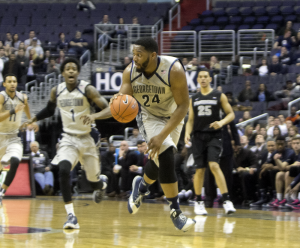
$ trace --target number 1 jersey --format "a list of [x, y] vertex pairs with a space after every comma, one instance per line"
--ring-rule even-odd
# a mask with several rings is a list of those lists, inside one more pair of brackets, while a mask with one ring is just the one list
[[194, 121], [193, 132], [221, 132], [221, 129], [216, 130], [213, 128], [209, 128], [210, 124], [216, 121], [220, 121], [221, 120], [222, 112], [221, 101], [220, 103], [221, 93], [215, 89], [207, 95], [203, 95], [199, 92], [192, 96], [192, 103], [194, 115]]
[[145, 111], [150, 113], [155, 116], [160, 117], [170, 117], [173, 113], [177, 107], [171, 90], [170, 77], [170, 72], [172, 67], [176, 61], [180, 61], [177, 58], [169, 56], [158, 56], [158, 62], [157, 67], [155, 72], [152, 76], [148, 78], [142, 73], [137, 71], [133, 61], [132, 63], [131, 72], [131, 82], [133, 90], [133, 96], [139, 103], [141, 107], [141, 112]]
[[82, 124], [84, 123], [80, 120], [81, 116], [85, 115], [89, 115], [91, 111], [91, 107], [89, 102], [86, 96], [86, 87], [90, 84], [82, 80], [78, 84], [72, 91], [68, 91], [65, 81], [57, 86], [57, 91], [56, 95], [57, 107], [59, 108], [62, 120], [63, 126], [63, 131], [70, 134], [82, 135], [87, 134], [91, 132], [91, 126]]

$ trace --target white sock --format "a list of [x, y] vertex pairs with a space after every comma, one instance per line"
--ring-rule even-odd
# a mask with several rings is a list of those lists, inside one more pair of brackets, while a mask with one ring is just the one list
[[71, 214], [73, 214], [75, 216], [73, 203], [69, 203], [71, 204], [65, 204], [65, 208], [68, 215]]
[[205, 196], [205, 188], [203, 186], [202, 189], [201, 195], [204, 196]]
[[106, 181], [105, 183], [104, 181], [103, 184], [102, 190], [106, 189], [107, 185]]
[[288, 196], [290, 195], [286, 193], [285, 195], [285, 199], [287, 200], [291, 197]]
[[282, 201], [283, 194], [281, 193], [277, 193], [276, 196], [277, 194], [277, 199], [280, 201]]
[[298, 194], [298, 198], [300, 201], [300, 191]]
[[296, 200], [297, 198], [297, 194], [295, 193], [294, 192], [291, 196], [292, 200]]
[[222, 195], [219, 188], [217, 188], [217, 195]]

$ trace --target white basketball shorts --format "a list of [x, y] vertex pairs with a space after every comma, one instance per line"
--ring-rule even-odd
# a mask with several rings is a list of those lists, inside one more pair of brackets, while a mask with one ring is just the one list
[[4, 134], [0, 134], [0, 153], [1, 165], [0, 170], [2, 167], [3, 166], [7, 166], [10, 162], [11, 157], [15, 157], [19, 159], [21, 161], [23, 154], [23, 146], [21, 142], [21, 139], [16, 135], [18, 134], [10, 134], [6, 135]]

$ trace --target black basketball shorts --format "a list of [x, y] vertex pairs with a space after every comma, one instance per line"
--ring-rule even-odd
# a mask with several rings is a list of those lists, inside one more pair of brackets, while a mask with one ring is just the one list
[[192, 142], [192, 150], [194, 159], [196, 166], [197, 169], [204, 168], [208, 167], [208, 162], [214, 162], [219, 163], [220, 158], [222, 151], [222, 132], [212, 133], [206, 132], [208, 133], [196, 133], [193, 135]]
[[291, 166], [289, 172], [289, 176], [292, 177], [296, 177], [299, 173], [300, 175], [300, 166]]

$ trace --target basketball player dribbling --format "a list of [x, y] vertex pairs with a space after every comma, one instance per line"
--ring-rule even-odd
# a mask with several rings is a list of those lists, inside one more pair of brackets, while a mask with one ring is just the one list
[[54, 114], [56, 106], [60, 110], [64, 131], [62, 140], [60, 141], [56, 157], [53, 159], [52, 164], [58, 164], [59, 168], [59, 176], [60, 186], [68, 218], [63, 227], [65, 229], [78, 229], [79, 225], [76, 217], [74, 211], [71, 194], [71, 187], [69, 182], [70, 178], [70, 172], [76, 165], [80, 161], [86, 173], [87, 178], [94, 190], [93, 199], [97, 204], [102, 200], [105, 189], [107, 185], [107, 177], [100, 174], [100, 163], [97, 149], [94, 141], [90, 134], [91, 130], [91, 125], [84, 125], [80, 119], [84, 115], [90, 114], [91, 104], [94, 103], [101, 109], [109, 107], [107, 102], [92, 85], [82, 80], [78, 81], [77, 79], [80, 72], [80, 65], [77, 59], [71, 58], [67, 58], [61, 65], [60, 69], [65, 80], [66, 81], [52, 88], [49, 102], [46, 107], [39, 112], [28, 124], [40, 120], [50, 117]]
[[[154, 39], [150, 38], [141, 38], [134, 43], [133, 48], [133, 62], [124, 70], [122, 86], [119, 92], [111, 99], [111, 103], [120, 94], [125, 94], [133, 96], [140, 103], [140, 110], [137, 119], [138, 126], [141, 133], [148, 144], [148, 148], [150, 159], [147, 163], [144, 170], [145, 172], [143, 177], [137, 176], [133, 179], [132, 192], [128, 201], [128, 211], [132, 214], [136, 214], [141, 206], [143, 196], [149, 194], [149, 186], [159, 179], [161, 186], [170, 205], [170, 216], [176, 228], [185, 232], [194, 226], [196, 222], [192, 219], [185, 216], [180, 209], [178, 197], [178, 185], [175, 171], [174, 156], [174, 150], [177, 145], [183, 125], [183, 120], [187, 113], [189, 102], [188, 88], [184, 69], [182, 64], [177, 58], [166, 56], [158, 56], [158, 46]], [[88, 124], [92, 122], [96, 119], [106, 119], [112, 116], [109, 107], [100, 112], [92, 115], [88, 115], [84, 117], [84, 123]]]
[[[31, 118], [29, 106], [27, 100], [27, 95], [21, 93], [17, 91], [17, 84], [18, 84], [16, 76], [13, 74], [7, 74], [4, 78], [3, 86], [5, 87], [5, 91], [0, 91], [0, 158], [1, 160], [0, 169], [2, 172], [3, 166], [10, 164], [10, 169], [6, 175], [5, 179], [2, 177], [2, 182], [0, 193], [0, 205], [2, 205], [2, 199], [7, 189], [12, 182], [15, 176], [19, 163], [22, 158], [23, 152], [23, 146], [21, 140], [18, 136], [18, 133], [21, 126], [21, 122], [23, 109], [28, 119]], [[34, 125], [35, 129], [37, 127], [35, 123]]]
[[[192, 132], [192, 150], [196, 166], [196, 172], [194, 178], [194, 188], [197, 199], [196, 200], [194, 210], [197, 215], [207, 215], [204, 203], [201, 198], [201, 192], [203, 185], [206, 167], [209, 166], [215, 178], [217, 186], [219, 187], [222, 194], [223, 204], [226, 214], [234, 213], [236, 211], [231, 201], [230, 200], [226, 183], [223, 173], [219, 165], [219, 161], [222, 150], [222, 133], [221, 128], [234, 120], [235, 115], [228, 101], [226, 96], [218, 91], [211, 88], [210, 84], [212, 80], [210, 76], [209, 71], [204, 69], [199, 72], [197, 80], [200, 86], [200, 91], [194, 95], [190, 101], [189, 114], [189, 118], [186, 124], [185, 141], [188, 145], [190, 141], [190, 136]], [[225, 118], [221, 120], [221, 110], [225, 112]]]

